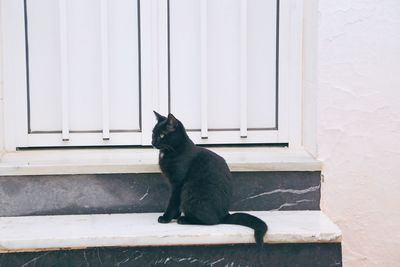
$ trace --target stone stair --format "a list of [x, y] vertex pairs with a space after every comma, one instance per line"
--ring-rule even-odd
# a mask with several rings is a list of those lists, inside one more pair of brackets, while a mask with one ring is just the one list
[[79, 160], [79, 155], [72, 153], [70, 159], [66, 156], [52, 160], [42, 151], [36, 153], [29, 151], [3, 157], [0, 166], [0, 262], [2, 266], [216, 266], [341, 266], [341, 232], [320, 210], [320, 199], [321, 175], [318, 163], [295, 154], [281, 158], [275, 150], [257, 150], [263, 157], [229, 153], [225, 150], [219, 151], [227, 160], [233, 172], [234, 182], [234, 196], [231, 210], [249, 212], [265, 220], [269, 226], [264, 247], [260, 249], [255, 244], [252, 230], [245, 227], [229, 225], [207, 226], [196, 226], [178, 225], [174, 222], [167, 224], [157, 224], [157, 218], [165, 208], [168, 199], [169, 187], [158, 171], [152, 150], [129, 159], [120, 155], [135, 152], [135, 149], [103, 155], [100, 160], [85, 156]]

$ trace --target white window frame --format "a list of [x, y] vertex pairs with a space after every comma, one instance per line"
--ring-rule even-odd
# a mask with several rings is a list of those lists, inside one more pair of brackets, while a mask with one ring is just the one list
[[[26, 64], [24, 12], [24, 0], [1, 0], [1, 16], [3, 51], [3, 61], [4, 127], [5, 150], [12, 151], [20, 146], [25, 147], [34, 146], [37, 142], [34, 135], [28, 135], [26, 120], [28, 112], [26, 88]], [[288, 143], [290, 148], [296, 148], [302, 146], [302, 41], [303, 19], [303, 1], [295, 0], [279, 0], [280, 11], [279, 20], [279, 86], [280, 90], [279, 103], [279, 131], [269, 131], [270, 139], [277, 143]], [[144, 145], [150, 144], [151, 132], [154, 121], [152, 111], [154, 109], [167, 114], [168, 107], [162, 99], [167, 99], [165, 87], [168, 83], [168, 66], [167, 57], [168, 49], [167, 36], [159, 33], [165, 31], [167, 24], [167, 1], [159, 0], [141, 0], [141, 86], [142, 98], [150, 100], [142, 102], [142, 130], [140, 134], [134, 133], [130, 136], [118, 137], [118, 133], [110, 133], [110, 141], [103, 141], [109, 145], [119, 145], [121, 139], [128, 138]], [[190, 132], [191, 137], [203, 144], [207, 144], [213, 139], [211, 135], [222, 135], [228, 142], [236, 142], [240, 136], [235, 133], [209, 132], [210, 139], [202, 139], [199, 132]], [[80, 144], [84, 145], [88, 138], [97, 138], [102, 140], [103, 132], [80, 135], [71, 133], [71, 138], [75, 139], [73, 146]], [[49, 144], [53, 146], [65, 145], [58, 134], [48, 134]]]
[[[241, 130], [227, 131], [206, 131], [208, 138], [204, 138], [203, 126], [201, 130], [188, 132], [189, 136], [196, 143], [205, 145], [209, 144], [213, 144], [213, 140], [218, 140], [218, 144], [250, 144], [254, 143], [283, 144], [287, 144], [292, 148], [297, 148], [301, 146], [302, 134], [301, 124], [302, 122], [302, 37], [303, 15], [303, 1], [295, 0], [276, 0], [278, 8], [279, 32], [278, 50], [279, 54], [278, 69], [278, 112], [277, 129], [257, 130], [247, 131], [248, 138], [241, 138]], [[248, 1], [242, 0], [242, 3]], [[164, 28], [169, 26], [165, 24]]]
[[[29, 133], [27, 122], [28, 114], [27, 83], [26, 46], [25, 42], [26, 38], [25, 23], [26, 23], [25, 12], [25, 0], [1, 0], [2, 14], [2, 29], [3, 51], [4, 55], [3, 62], [4, 86], [4, 129], [5, 149], [9, 151], [16, 150], [17, 147], [74, 146], [102, 145], [109, 146], [121, 145], [129, 143], [142, 144], [149, 144], [147, 136], [142, 141], [142, 136], [149, 132], [149, 128], [143, 130], [150, 125], [142, 126], [141, 132], [106, 132], [110, 138], [104, 138], [104, 131], [84, 133], [79, 133], [69, 132], [68, 139], [64, 138], [64, 133]], [[141, 114], [153, 113], [151, 107], [142, 105]], [[42, 145], [44, 137], [46, 140], [46, 145]], [[146, 69], [146, 66], [142, 64], [142, 68]], [[148, 98], [152, 96], [144, 94]], [[92, 140], [98, 140], [95, 144]], [[141, 89], [142, 92], [149, 90]]]

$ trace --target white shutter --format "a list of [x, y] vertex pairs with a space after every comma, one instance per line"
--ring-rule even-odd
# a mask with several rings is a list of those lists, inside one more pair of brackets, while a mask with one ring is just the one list
[[183, 121], [195, 142], [205, 144], [289, 143], [294, 146], [300, 145], [301, 105], [301, 55], [302, 1], [290, 0], [129, 0], [3, 0], [2, 20], [3, 30], [6, 147], [137, 145], [150, 145], [151, 130], [155, 121], [152, 113], [153, 109], [165, 114], [170, 111]]

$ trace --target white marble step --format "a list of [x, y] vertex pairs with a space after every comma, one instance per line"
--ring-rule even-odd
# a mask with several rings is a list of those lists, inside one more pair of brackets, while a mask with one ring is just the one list
[[[106, 149], [55, 149], [25, 150], [12, 152], [8, 152], [0, 156], [0, 175], [4, 176], [9, 175], [28, 175], [83, 174], [118, 173], [150, 173], [159, 172], [158, 161], [158, 150], [149, 148], [120, 148]], [[232, 171], [321, 171], [321, 163], [303, 149], [297, 149], [266, 147], [215, 147], [210, 149], [224, 157]]]
[[[134, 214], [80, 215], [46, 216], [10, 217], [0, 217], [0, 253], [8, 252], [39, 251], [63, 249], [77, 249], [91, 247], [113, 247], [146, 246], [201, 245], [222, 244], [254, 243], [253, 230], [245, 227], [232, 225], [200, 226], [178, 225], [175, 221], [168, 224], [158, 224], [157, 219], [160, 214], [156, 213], [138, 213]], [[341, 233], [338, 227], [321, 211], [261, 211], [249, 213], [257, 216], [267, 222], [269, 229], [265, 239], [265, 243], [318, 243], [341, 242]]]

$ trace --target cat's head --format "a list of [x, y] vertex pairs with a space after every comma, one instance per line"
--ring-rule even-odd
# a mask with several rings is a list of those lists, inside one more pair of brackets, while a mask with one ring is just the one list
[[155, 117], [156, 115], [157, 122], [153, 129], [152, 138], [152, 144], [155, 148], [160, 149], [166, 149], [166, 150], [175, 148], [181, 144], [186, 135], [185, 130], [181, 122], [177, 119], [171, 113], [166, 117], [161, 115], [154, 110]]

